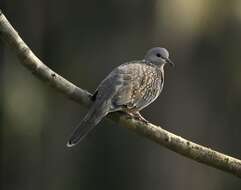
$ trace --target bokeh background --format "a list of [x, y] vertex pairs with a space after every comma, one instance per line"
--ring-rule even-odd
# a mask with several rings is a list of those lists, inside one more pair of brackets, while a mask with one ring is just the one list
[[[194, 0], [151, 0], [102, 0], [81, 1], [53, 0], [0, 0], [0, 7], [21, 36], [37, 55], [51, 68], [77, 85], [92, 92], [103, 78], [115, 67], [124, 62], [135, 59], [142, 59], [147, 49], [156, 46], [166, 47], [170, 52], [171, 59], [176, 63], [176, 68], [166, 67], [164, 92], [154, 103], [143, 111], [143, 115], [149, 120], [176, 134], [236, 157], [241, 158], [241, 46], [241, 0]], [[134, 189], [143, 190], [149, 189], [184, 190], [188, 189], [207, 190], [241, 189], [241, 180], [233, 176], [187, 159], [127, 130], [108, 120], [104, 120], [94, 132], [78, 146], [68, 150], [65, 144], [74, 127], [88, 110], [67, 99], [37, 79], [18, 62], [16, 55], [1, 42], [0, 47], [0, 150], [0, 189], [7, 190], [48, 190], [83, 189], [87, 190], [102, 189], [130, 190]]]

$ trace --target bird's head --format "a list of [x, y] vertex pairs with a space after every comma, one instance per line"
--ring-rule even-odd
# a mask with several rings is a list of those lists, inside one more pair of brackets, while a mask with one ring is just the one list
[[169, 52], [164, 48], [158, 47], [154, 47], [147, 51], [147, 52], [144, 59], [149, 62], [150, 62], [159, 66], [163, 66], [167, 63], [168, 63], [172, 66], [174, 66], [174, 64], [169, 58]]

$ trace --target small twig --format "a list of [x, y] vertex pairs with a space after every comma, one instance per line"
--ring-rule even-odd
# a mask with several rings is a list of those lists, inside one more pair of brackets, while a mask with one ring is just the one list
[[[218, 169], [228, 172], [236, 176], [241, 177], [241, 161], [237, 159], [213, 150], [209, 148], [199, 145], [167, 131], [158, 126], [151, 124], [147, 124], [134, 119], [129, 117], [125, 114], [121, 113], [114, 113], [110, 114], [110, 118], [117, 123], [124, 127], [126, 127], [138, 134], [146, 137], [151, 140], [176, 152], [184, 156], [197, 161]], [[0, 38], [8, 44], [11, 48], [17, 55], [21, 64], [25, 66], [28, 69], [36, 76], [45, 82], [49, 84], [55, 89], [59, 91], [67, 97], [84, 106], [88, 107], [92, 104], [91, 98], [91, 94], [88, 92], [79, 88], [56, 73], [49, 68], [37, 57], [34, 54], [30, 49], [24, 42], [8, 21], [4, 15], [0, 12]]]

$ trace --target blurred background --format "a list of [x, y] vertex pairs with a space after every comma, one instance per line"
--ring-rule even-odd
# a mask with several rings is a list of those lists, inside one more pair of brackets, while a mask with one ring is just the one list
[[[94, 0], [90, 1], [44, 0], [0, 0], [0, 7], [11, 23], [34, 52], [51, 68], [80, 87], [93, 92], [101, 80], [115, 67], [124, 62], [136, 59], [142, 59], [148, 49], [155, 46], [165, 47], [169, 50], [171, 59], [177, 64], [174, 69], [167, 66], [165, 72], [165, 86], [162, 94], [154, 103], [142, 112], [145, 118], [178, 135], [241, 159], [241, 56], [241, 1], [235, 0], [198, 0], [194, 1], [188, 0], [154, 0], [150, 1], [142, 0]], [[92, 134], [80, 144], [72, 149], [68, 149], [65, 145], [70, 134], [87, 110], [66, 98], [36, 78], [19, 63], [14, 53], [1, 42], [0, 47], [0, 159], [0, 190], [42, 190], [83, 189], [87, 190], [102, 189], [130, 190], [134, 189], [143, 190], [149, 189], [184, 190], [188, 189], [207, 190], [241, 189], [241, 181], [234, 176], [192, 161], [166, 149], [108, 120], [104, 120]]]

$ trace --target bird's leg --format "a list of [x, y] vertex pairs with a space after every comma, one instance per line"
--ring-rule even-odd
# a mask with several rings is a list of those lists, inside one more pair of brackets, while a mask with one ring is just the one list
[[149, 123], [150, 122], [146, 120], [140, 113], [141, 112], [135, 112], [133, 113], [135, 118], [145, 123]]
[[127, 114], [134, 118], [147, 124], [148, 123], [150, 122], [146, 120], [138, 111], [134, 112], [132, 112], [128, 111]]

